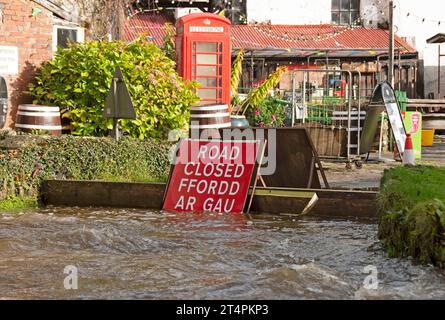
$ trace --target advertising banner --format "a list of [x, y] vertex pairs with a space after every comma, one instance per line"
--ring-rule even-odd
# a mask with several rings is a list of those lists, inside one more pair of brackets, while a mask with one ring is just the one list
[[411, 138], [412, 140], [415, 159], [421, 159], [421, 155], [422, 149], [421, 145], [422, 131], [422, 114], [419, 112], [402, 112], [403, 119], [405, 128], [407, 133], [411, 133]]

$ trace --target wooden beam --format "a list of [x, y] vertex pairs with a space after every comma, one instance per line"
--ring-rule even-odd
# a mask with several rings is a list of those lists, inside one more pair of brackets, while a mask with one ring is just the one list
[[407, 103], [410, 104], [444, 104], [445, 106], [445, 100], [443, 99], [407, 99]]
[[[159, 210], [162, 206], [165, 183], [136, 183], [62, 180], [45, 180], [42, 185], [41, 196], [42, 204], [47, 205], [64, 206], [140, 208]], [[300, 214], [304, 211], [312, 197], [316, 194], [318, 199], [309, 213], [312, 215], [331, 217], [377, 217], [376, 197], [378, 192], [317, 189], [269, 188], [258, 187], [255, 191], [251, 209], [254, 213], [279, 214]]]
[[[77, 15], [73, 15], [72, 12], [67, 11], [63, 9], [59, 4], [53, 3], [57, 1], [41, 0], [31, 0], [34, 2], [42, 6], [48, 10], [68, 21], [78, 23], [78, 17]], [[62, 2], [64, 1], [60, 1], [58, 2]]]

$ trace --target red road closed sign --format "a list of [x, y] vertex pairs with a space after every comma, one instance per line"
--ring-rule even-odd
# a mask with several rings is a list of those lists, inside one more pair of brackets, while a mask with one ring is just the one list
[[181, 212], [239, 213], [243, 212], [255, 163], [259, 145], [259, 141], [222, 141], [214, 140], [210, 141], [186, 139], [182, 139], [179, 143], [169, 181], [163, 206], [163, 210]]

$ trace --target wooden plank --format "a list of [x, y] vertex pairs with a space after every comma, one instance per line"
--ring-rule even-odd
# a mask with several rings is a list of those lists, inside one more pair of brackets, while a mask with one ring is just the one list
[[[161, 208], [165, 186], [163, 183], [137, 183], [63, 180], [45, 180], [42, 185], [41, 200], [44, 205], [66, 206], [99, 207], [143, 208], [157, 210]], [[310, 196], [316, 193], [319, 199], [311, 211], [311, 215], [331, 217], [377, 217], [376, 198], [378, 192], [316, 189], [274, 188], [268, 188], [258, 187], [252, 203], [252, 212], [274, 214], [288, 213], [293, 214], [300, 214], [307, 206]]]
[[407, 104], [407, 108], [423, 108], [427, 109], [438, 108], [445, 108], [445, 104], [431, 104], [427, 105], [423, 104]]
[[407, 102], [409, 104], [445, 104], [445, 100], [443, 99], [408, 99]]
[[422, 123], [422, 129], [432, 129], [441, 130], [445, 130], [445, 119], [443, 120], [435, 120], [437, 121], [429, 120], [423, 120]]
[[[289, 189], [267, 188], [263, 188], [257, 187], [259, 188], [255, 190], [254, 196], [260, 196], [281, 197], [300, 198], [307, 199], [311, 199], [313, 196], [315, 192], [311, 191], [308, 191], [304, 190], [304, 191]], [[252, 192], [252, 190], [249, 190], [249, 196]]]
[[435, 119], [433, 118], [441, 119], [445, 119], [445, 113], [432, 113], [430, 114], [423, 114], [422, 117], [424, 119], [432, 119], [430, 118]]
[[58, 180], [45, 180], [42, 184], [41, 200], [43, 204], [48, 205], [62, 206], [101, 207], [119, 207], [160, 209], [163, 199], [165, 184], [161, 183], [136, 183], [114, 182], [88, 181]]
[[78, 16], [73, 14], [73, 13], [68, 11], [63, 8], [62, 9], [63, 3], [65, 1], [59, 0], [51, 0], [53, 1], [45, 0], [31, 0], [39, 4], [48, 10], [56, 14], [64, 19], [69, 21], [78, 23]]
[[[311, 215], [334, 217], [377, 217], [376, 197], [378, 192], [370, 191], [334, 190], [320, 189], [301, 189], [279, 188], [266, 188], [278, 192], [315, 192], [319, 199], [311, 212]], [[291, 198], [262, 195], [255, 197], [252, 206], [252, 212], [265, 212], [274, 214], [281, 213], [290, 213], [297, 214], [301, 213], [304, 208], [307, 204], [307, 198], [301, 197], [291, 197]], [[258, 190], [263, 190], [263, 187]]]

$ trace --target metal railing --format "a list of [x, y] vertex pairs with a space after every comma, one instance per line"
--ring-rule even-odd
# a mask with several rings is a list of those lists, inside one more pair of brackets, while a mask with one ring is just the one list
[[[318, 125], [322, 128], [330, 127], [331, 129], [346, 130], [346, 155], [339, 154], [333, 158], [344, 159], [348, 162], [356, 161], [360, 160], [360, 138], [362, 127], [361, 122], [364, 118], [365, 114], [362, 110], [362, 100], [360, 84], [361, 82], [361, 71], [314, 69], [301, 69], [292, 71], [292, 95], [291, 99], [292, 113], [291, 125], [294, 126], [300, 122], [300, 125], [311, 127], [311, 125]], [[306, 87], [308, 82], [310, 84], [310, 73], [322, 73], [326, 74], [326, 87], [314, 90]], [[340, 75], [340, 80], [346, 80], [344, 96], [330, 96], [331, 90], [334, 95], [335, 90], [335, 86], [329, 87], [329, 77], [331, 74], [334, 78]], [[301, 88], [297, 89], [297, 77], [298, 73], [303, 73]], [[351, 132], [356, 132], [356, 142], [352, 143]], [[358, 76], [358, 81], [356, 85], [353, 84], [353, 76]], [[315, 91], [323, 90], [321, 95]], [[322, 151], [318, 153], [324, 158]], [[313, 141], [317, 146], [317, 141]], [[339, 150], [344, 147], [340, 146]]]

